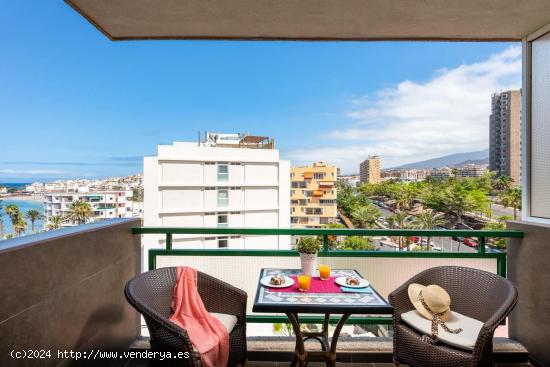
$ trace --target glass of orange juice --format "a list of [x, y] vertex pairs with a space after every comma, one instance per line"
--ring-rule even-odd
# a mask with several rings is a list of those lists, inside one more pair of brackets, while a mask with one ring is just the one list
[[320, 277], [322, 280], [326, 280], [330, 278], [331, 270], [331, 269], [330, 265], [320, 265], [319, 267], [319, 271]]
[[298, 284], [298, 289], [301, 291], [307, 291], [310, 289], [311, 281], [311, 276], [307, 274], [300, 274], [297, 276]]

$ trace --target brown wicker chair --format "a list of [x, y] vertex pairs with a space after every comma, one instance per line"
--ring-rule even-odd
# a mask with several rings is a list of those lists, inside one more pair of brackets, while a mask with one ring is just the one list
[[[476, 269], [453, 266], [431, 268], [416, 275], [389, 295], [389, 301], [394, 308], [393, 317], [394, 336], [393, 341], [393, 358], [396, 365], [403, 363], [415, 367], [431, 367], [494, 366], [492, 346], [492, 340], [495, 329], [509, 314], [517, 303], [518, 295], [517, 290], [513, 284], [506, 279], [494, 274]], [[425, 285], [435, 284], [445, 288], [452, 298], [451, 308], [462, 314], [484, 322], [473, 351], [459, 349], [440, 343], [433, 345], [422, 340], [422, 335], [401, 322], [401, 314], [413, 310], [414, 307], [409, 299], [407, 289], [410, 283], [417, 283]]]
[[[199, 355], [190, 340], [187, 331], [169, 321], [173, 291], [176, 280], [176, 267], [162, 268], [140, 274], [129, 280], [125, 288], [125, 294], [128, 301], [134, 308], [143, 315], [150, 333], [151, 351], [190, 352], [191, 358], [178, 361], [178, 366], [201, 366]], [[198, 271], [198, 291], [207, 310], [211, 312], [235, 315], [237, 319], [237, 323], [229, 335], [230, 343], [230, 350], [228, 366], [236, 366], [245, 363], [247, 351], [246, 338], [246, 316], [247, 296], [245, 292], [207, 274]]]

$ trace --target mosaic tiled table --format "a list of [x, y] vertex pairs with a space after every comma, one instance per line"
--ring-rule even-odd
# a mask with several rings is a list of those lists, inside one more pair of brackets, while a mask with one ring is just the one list
[[[305, 366], [307, 361], [314, 357], [324, 357], [328, 366], [335, 366], [336, 360], [336, 348], [339, 335], [343, 326], [351, 314], [392, 314], [392, 308], [384, 298], [370, 285], [367, 289], [367, 293], [342, 293], [337, 290], [333, 292], [291, 292], [287, 289], [276, 289], [263, 287], [258, 280], [258, 286], [252, 312], [285, 313], [292, 325], [296, 336], [296, 347], [294, 356], [290, 366]], [[321, 332], [303, 332], [300, 327], [298, 313], [319, 314], [324, 314], [323, 328]], [[278, 274], [284, 274], [288, 276], [295, 276], [300, 273], [299, 269], [268, 269], [261, 270], [259, 279]], [[342, 315], [335, 328], [331, 342], [328, 341], [328, 329], [330, 314], [338, 314]], [[348, 269], [333, 269], [330, 277], [350, 276], [362, 277], [356, 270]], [[308, 339], [316, 339], [321, 343], [322, 351], [305, 351], [304, 341]], [[334, 289], [335, 287], [326, 286], [327, 289]], [[317, 273], [312, 277], [318, 277]]]

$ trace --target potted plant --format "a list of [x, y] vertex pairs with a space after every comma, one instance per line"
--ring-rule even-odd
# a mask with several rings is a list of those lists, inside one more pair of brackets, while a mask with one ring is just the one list
[[304, 237], [299, 240], [295, 247], [296, 251], [300, 253], [301, 264], [302, 273], [312, 275], [316, 268], [317, 258], [317, 254], [321, 249], [322, 245], [320, 240], [315, 237]]

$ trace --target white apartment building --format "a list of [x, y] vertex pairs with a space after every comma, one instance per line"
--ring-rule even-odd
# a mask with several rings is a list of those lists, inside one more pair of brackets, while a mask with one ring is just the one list
[[[91, 221], [96, 221], [117, 218], [127, 218], [139, 215], [141, 209], [139, 203], [135, 209], [131, 190], [123, 190], [119, 191], [109, 191], [89, 193], [67, 192], [47, 192], [44, 197], [44, 207], [45, 225], [49, 224], [53, 216], [57, 216], [66, 217], [70, 212], [70, 206], [72, 203], [80, 200], [89, 203], [93, 212], [93, 217]], [[75, 223], [64, 222], [62, 226], [73, 226]]]
[[[205, 140], [196, 142], [175, 142], [171, 145], [158, 145], [158, 156], [144, 157], [144, 225], [158, 227], [185, 227], [290, 228], [290, 162], [280, 160], [278, 150], [274, 149], [274, 142], [268, 138], [237, 134], [223, 134], [207, 133]], [[257, 249], [290, 248], [290, 236], [231, 236], [173, 235], [173, 248], [238, 248]], [[164, 247], [164, 236], [147, 235], [150, 240], [142, 241], [147, 245], [153, 243], [157, 246]]]
[[456, 177], [467, 178], [473, 178], [480, 177], [487, 173], [488, 171], [488, 167], [483, 165], [469, 164], [465, 165], [465, 166], [457, 168], [456, 175]]
[[442, 167], [438, 168], [433, 168], [429, 175], [429, 176], [438, 179], [443, 179], [451, 177], [453, 174], [452, 169], [448, 167]]
[[29, 185], [26, 185], [25, 190], [26, 192], [35, 193], [40, 193], [44, 192], [44, 184], [40, 182], [35, 182]]
[[343, 176], [338, 176], [338, 182], [342, 183], [342, 184], [354, 187], [358, 186], [360, 182], [360, 176], [358, 175], [341, 175]]

